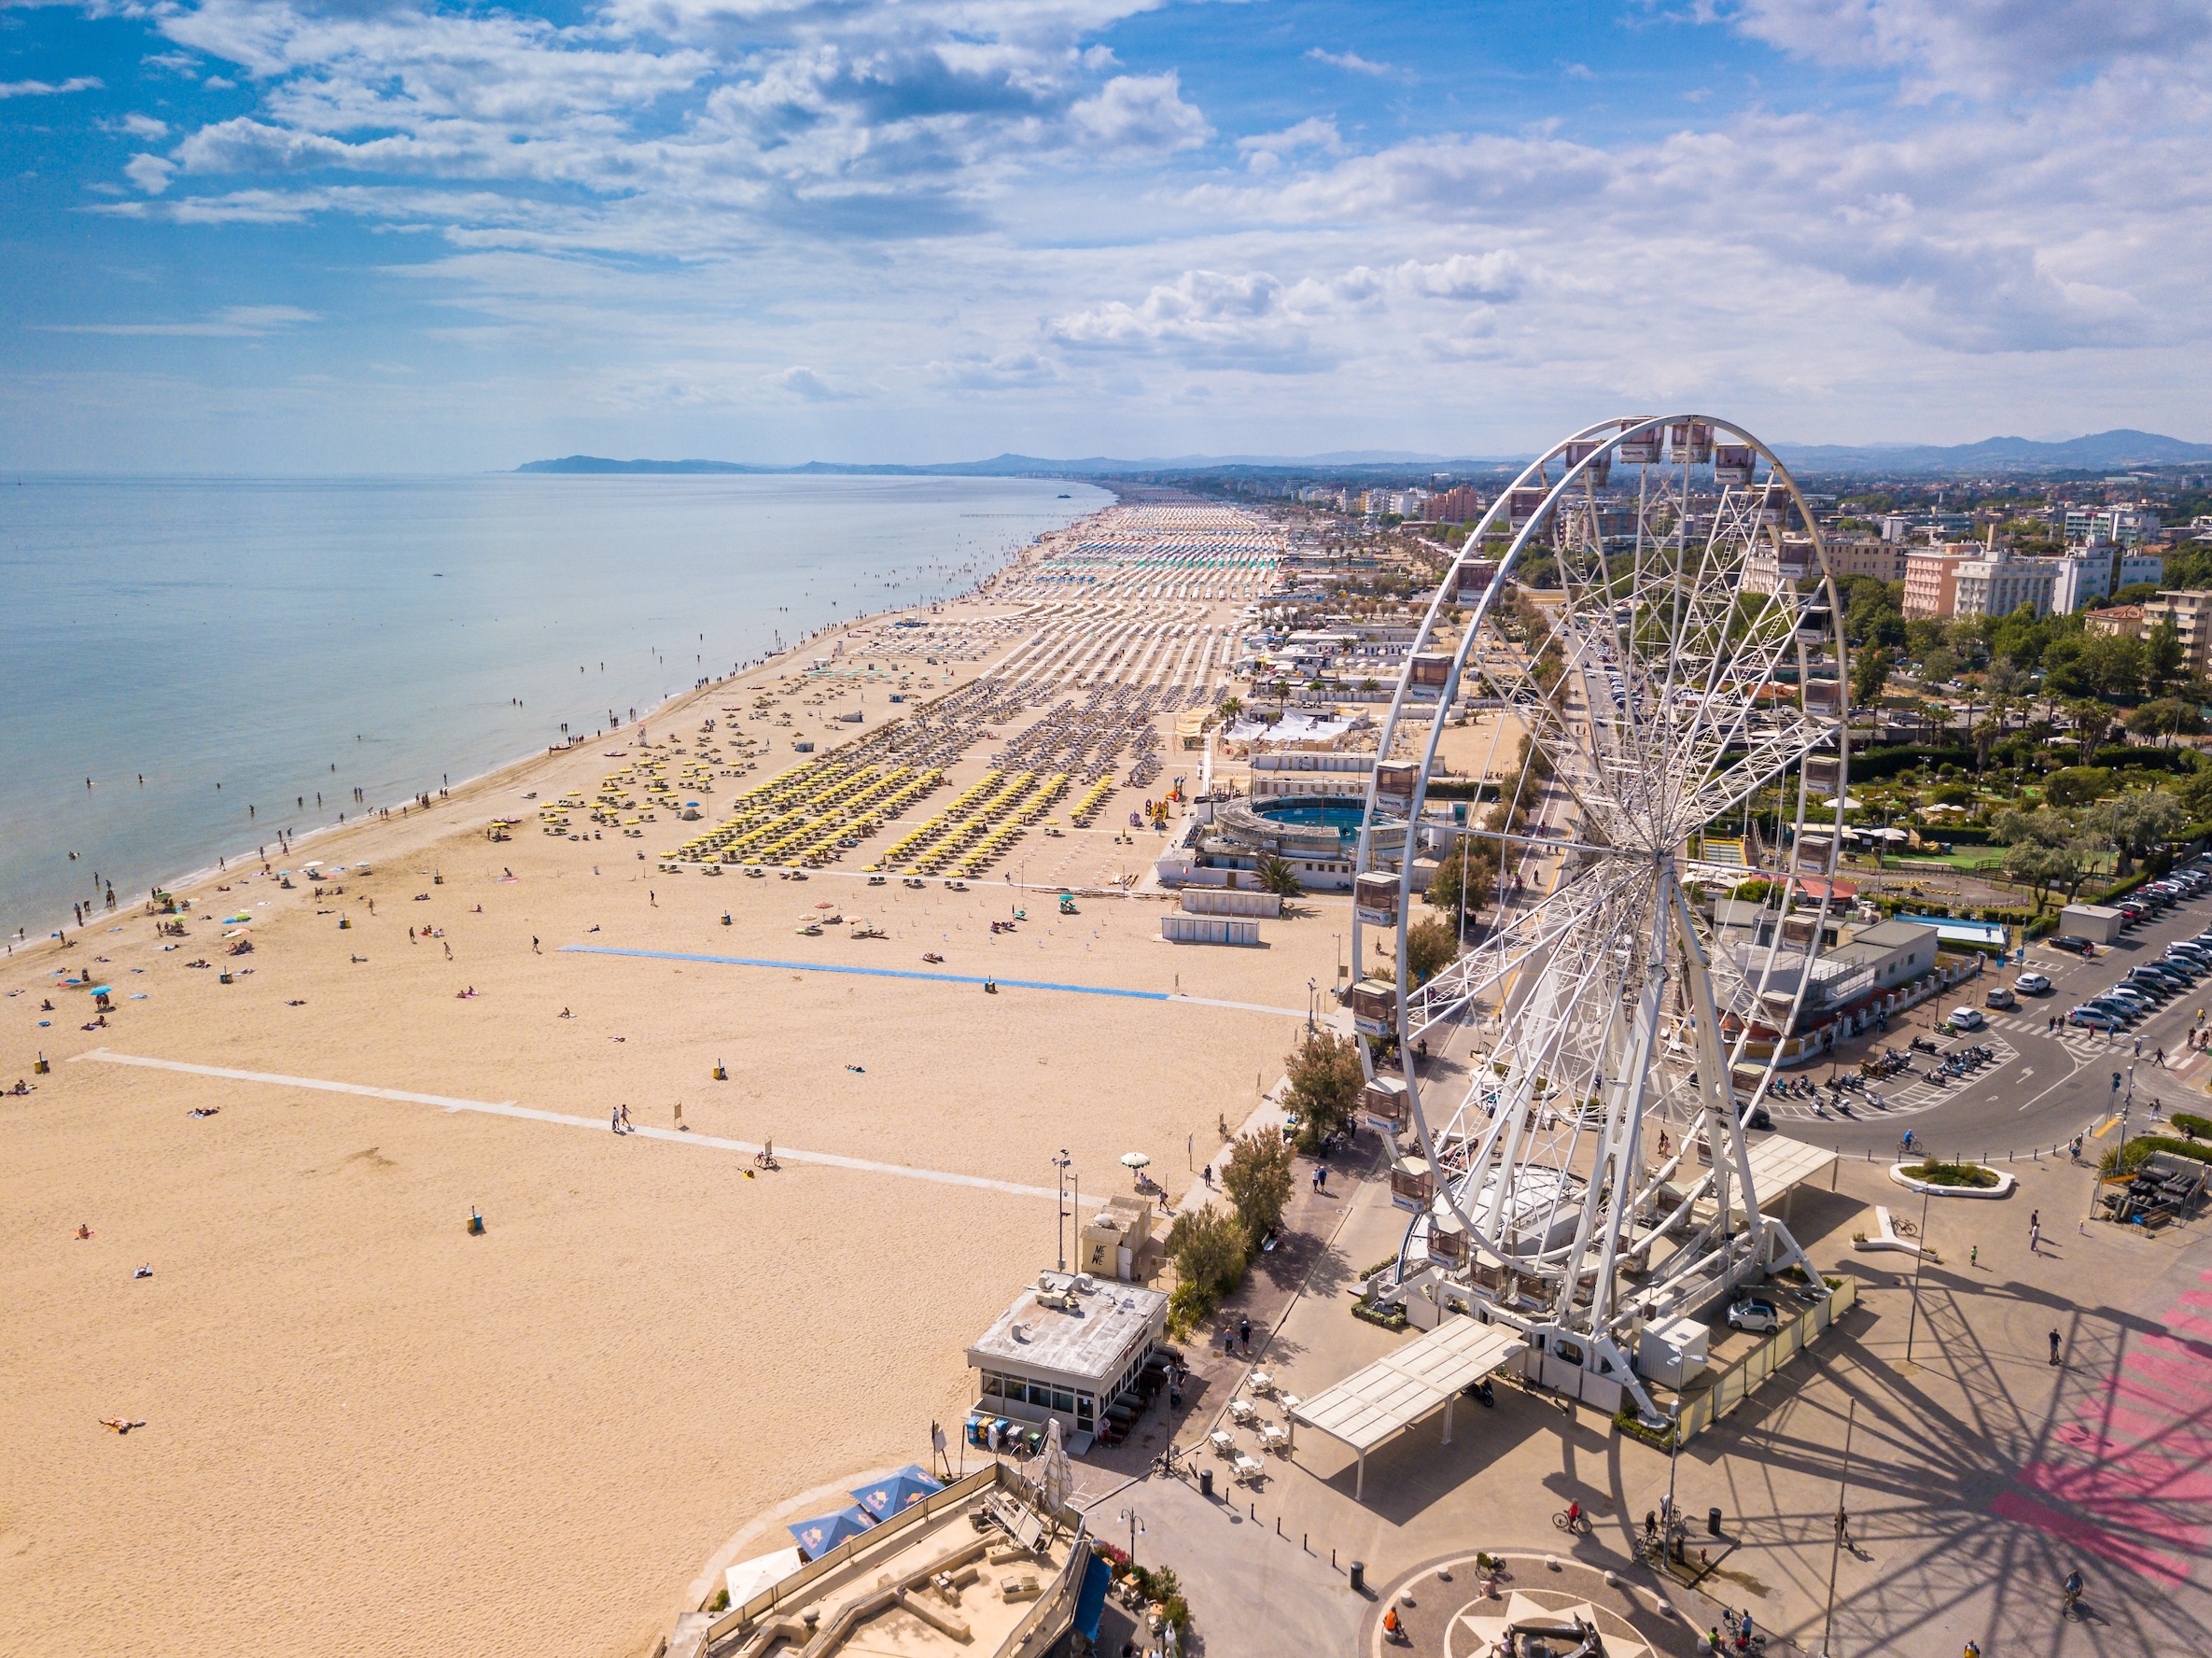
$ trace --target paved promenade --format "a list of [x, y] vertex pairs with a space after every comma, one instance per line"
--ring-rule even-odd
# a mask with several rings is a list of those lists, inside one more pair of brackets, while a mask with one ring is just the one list
[[[1492, 1412], [1463, 1403], [1449, 1447], [1433, 1419], [1370, 1454], [1364, 1500], [1353, 1501], [1351, 1454], [1309, 1431], [1254, 1490], [1230, 1486], [1226, 1466], [1201, 1449], [1235, 1379], [1223, 1360], [1176, 1437], [1217, 1474], [1211, 1505], [1182, 1481], [1157, 1476], [1116, 1492], [1100, 1505], [1101, 1530], [1126, 1507], [1145, 1517], [1147, 1553], [1182, 1572], [1211, 1654], [1347, 1649], [1323, 1637], [1355, 1623], [1368, 1645], [1389, 1595], [1439, 1562], [1491, 1553], [1557, 1553], [1673, 1603], [1671, 1614], [1642, 1613], [1637, 1634], [1659, 1652], [1717, 1622], [1721, 1605], [1749, 1609], [1777, 1652], [1955, 1654], [1971, 1637], [1993, 1655], [2200, 1651], [2212, 1607], [2212, 1254], [2205, 1220], [2157, 1237], [2100, 1225], [2076, 1230], [2090, 1193], [2087, 1169], [2049, 1161], [2020, 1169], [2021, 1189], [2004, 1201], [1934, 1200], [1925, 1228], [1939, 1258], [1921, 1269], [1916, 1308], [1908, 1258], [1855, 1252], [1851, 1234], [1872, 1229], [1873, 1202], [1917, 1221], [1919, 1205], [1870, 1164], [1843, 1164], [1835, 1189], [1798, 1192], [1791, 1225], [1823, 1268], [1859, 1278], [1861, 1305], [1675, 1461], [1619, 1434], [1599, 1414], [1505, 1384]], [[1351, 1318], [1345, 1290], [1357, 1272], [1392, 1251], [1405, 1225], [1379, 1180], [1347, 1192], [1350, 1206], [1306, 1209], [1307, 1288], [1253, 1343], [1286, 1389], [1308, 1396], [1405, 1340]], [[1710, 1568], [1694, 1588], [1660, 1582], [1631, 1556], [1632, 1538], [1671, 1481]], [[1570, 1544], [1550, 1520], [1572, 1498], [1596, 1518], [1595, 1535]], [[2061, 1618], [2059, 1581], [2077, 1566], [2090, 1583], [2081, 1611]], [[1839, 1548], [1832, 1522], [1842, 1487], [1849, 1542]], [[1353, 1594], [1347, 1569], [1364, 1561], [1368, 1595]], [[1310, 1644], [1286, 1650], [1273, 1630], [1302, 1631]], [[2041, 1248], [2029, 1251], [2030, 1215], [2042, 1217]], [[1703, 1535], [1711, 1507], [1722, 1510], [1720, 1536]]]

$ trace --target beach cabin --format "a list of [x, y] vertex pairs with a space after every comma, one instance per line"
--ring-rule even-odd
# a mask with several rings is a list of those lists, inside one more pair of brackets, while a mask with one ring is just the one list
[[980, 1373], [974, 1414], [1041, 1426], [1057, 1417], [1070, 1434], [1093, 1435], [1106, 1423], [1110, 1438], [1137, 1414], [1137, 1397], [1147, 1361], [1164, 1338], [1169, 1296], [1136, 1285], [1099, 1281], [1091, 1274], [1043, 1273], [967, 1351], [968, 1366]]

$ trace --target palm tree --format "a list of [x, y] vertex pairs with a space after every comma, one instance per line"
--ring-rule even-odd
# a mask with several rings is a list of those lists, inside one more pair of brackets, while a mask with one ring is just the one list
[[1259, 860], [1255, 871], [1260, 890], [1288, 898], [1301, 895], [1303, 889], [1295, 872], [1288, 861], [1279, 856], [1269, 855]]

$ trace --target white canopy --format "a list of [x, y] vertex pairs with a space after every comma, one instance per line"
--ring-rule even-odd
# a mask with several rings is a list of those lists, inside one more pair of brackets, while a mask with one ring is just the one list
[[1509, 1326], [1484, 1324], [1472, 1317], [1454, 1314], [1445, 1316], [1436, 1328], [1306, 1399], [1288, 1413], [1295, 1419], [1351, 1447], [1360, 1458], [1355, 1500], [1362, 1495], [1365, 1456], [1368, 1451], [1440, 1408], [1447, 1409], [1445, 1441], [1449, 1440], [1449, 1406], [1458, 1394], [1527, 1349], [1527, 1340]]
[[773, 1584], [798, 1571], [805, 1563], [803, 1552], [792, 1546], [726, 1567], [725, 1580], [732, 1607], [740, 1607]]

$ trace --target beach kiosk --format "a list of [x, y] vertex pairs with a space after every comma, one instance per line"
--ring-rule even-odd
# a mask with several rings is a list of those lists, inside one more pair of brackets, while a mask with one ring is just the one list
[[[969, 1368], [979, 1372], [978, 1398], [972, 1416], [1041, 1426], [1057, 1418], [1069, 1434], [1096, 1435], [1103, 1423], [1109, 1436], [1118, 1438], [1123, 1425], [1134, 1419], [1145, 1366], [1164, 1335], [1169, 1297], [1141, 1286], [1099, 1281], [1089, 1274], [1044, 1273], [1020, 1295], [967, 1353]], [[1088, 1449], [1087, 1436], [1071, 1449]]]

